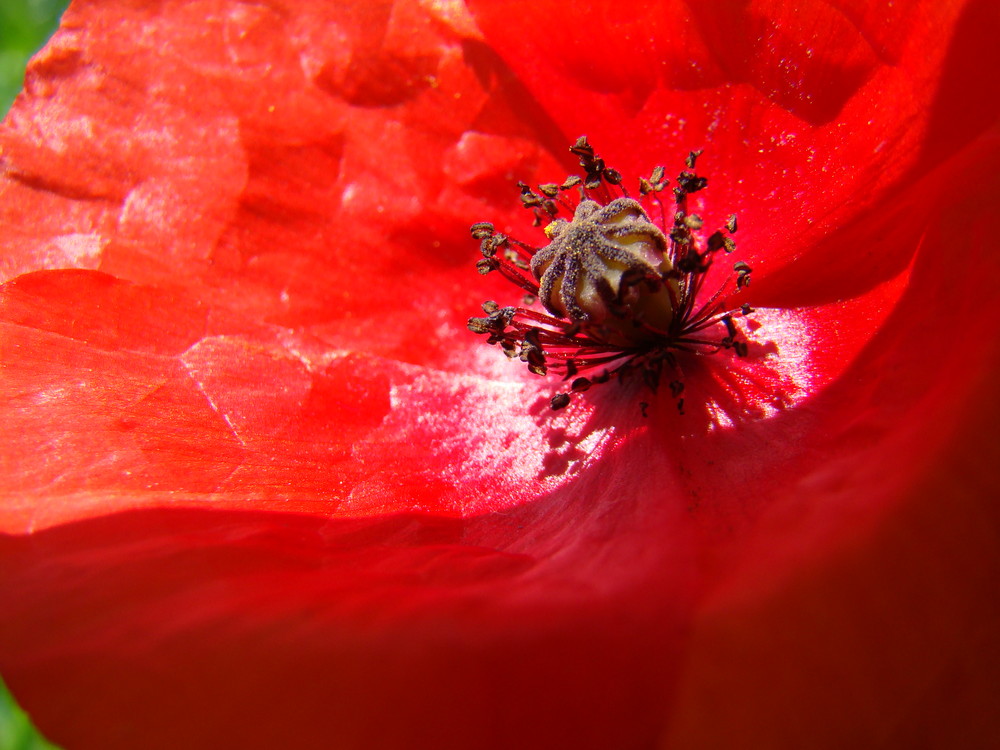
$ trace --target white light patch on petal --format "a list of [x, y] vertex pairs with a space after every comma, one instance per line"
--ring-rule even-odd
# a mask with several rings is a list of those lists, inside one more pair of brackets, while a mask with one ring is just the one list
[[[771, 418], [815, 396], [844, 373], [869, 343], [891, 313], [907, 286], [910, 274], [908, 270], [855, 299], [812, 308], [758, 308], [749, 316], [752, 326], [740, 321], [749, 345], [749, 356], [743, 359], [724, 351], [713, 356], [711, 375], [720, 396], [712, 395], [705, 399], [704, 410], [709, 419], [709, 430], [730, 428], [742, 422]], [[866, 331], [865, 336], [845, 336], [842, 331]]]
[[[588, 463], [597, 459], [610, 428], [584, 428], [593, 407], [582, 402], [568, 413], [552, 413], [545, 393], [515, 382], [505, 383], [413, 367], [413, 381], [393, 384], [390, 392], [391, 408], [381, 427], [354, 446], [353, 459], [379, 467], [366, 481], [356, 485], [338, 513], [348, 516], [377, 515], [386, 512], [386, 498], [393, 498], [392, 511], [428, 512], [465, 517], [499, 511], [526, 503], [569, 480]], [[423, 507], [418, 499], [409, 510], [399, 506], [399, 497], [409, 486], [413, 497], [427, 496], [427, 488], [434, 488], [435, 509]]]
[[482, 39], [482, 34], [467, 6], [462, 0], [418, 0], [419, 6], [431, 16], [449, 26], [459, 37]]
[[293, 20], [290, 26], [291, 39], [295, 48], [299, 50], [299, 61], [304, 76], [312, 82], [322, 75], [329, 75], [335, 80], [342, 78], [350, 63], [352, 55], [351, 34], [337, 23], [331, 22], [319, 26], [312, 24], [296, 27], [298, 22]]
[[44, 267], [53, 268], [67, 267], [87, 269], [98, 269], [102, 252], [107, 243], [106, 239], [96, 233], [74, 233], [54, 237], [45, 252]]

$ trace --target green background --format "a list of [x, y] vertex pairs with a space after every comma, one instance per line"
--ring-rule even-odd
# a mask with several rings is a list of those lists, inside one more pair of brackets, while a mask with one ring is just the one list
[[59, 18], [67, 4], [67, 0], [0, 0], [0, 114], [6, 115], [12, 100], [22, 87], [25, 64], [30, 56], [39, 49], [55, 28]]
[[11, 698], [4, 685], [0, 681], [0, 750], [57, 750], [55, 746], [47, 742], [33, 727], [30, 720]]
[[[67, 4], [67, 0], [0, 0], [0, 115], [5, 116], [15, 96], [22, 88], [25, 65], [30, 56], [39, 49], [57, 26], [58, 20]], [[28, 718], [12, 700], [4, 685], [0, 681], [0, 750], [51, 750], [56, 747], [45, 741], [33, 728]]]

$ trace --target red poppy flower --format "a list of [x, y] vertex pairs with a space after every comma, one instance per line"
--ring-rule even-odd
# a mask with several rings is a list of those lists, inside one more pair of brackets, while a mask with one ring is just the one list
[[[1, 132], [3, 502], [0, 508], [0, 672], [45, 733], [70, 748], [284, 747], [411, 748], [984, 747], [996, 742], [1000, 629], [997, 483], [1000, 345], [994, 332], [1000, 267], [992, 221], [1000, 204], [998, 13], [992, 0], [892, 2], [594, 2], [587, 4], [411, 1], [350, 3], [90, 2], [75, 3], [58, 34], [29, 69], [26, 87]], [[750, 356], [685, 360], [687, 414], [630, 384], [595, 388], [558, 413], [546, 407], [554, 385], [516, 367], [465, 329], [483, 299], [514, 301], [516, 289], [477, 273], [469, 225], [484, 219], [531, 239], [514, 183], [559, 182], [574, 167], [565, 147], [581, 133], [630, 180], [661, 164], [676, 172], [689, 149], [703, 149], [705, 223], [739, 213], [739, 255], [755, 269], [746, 297], [758, 311]]]

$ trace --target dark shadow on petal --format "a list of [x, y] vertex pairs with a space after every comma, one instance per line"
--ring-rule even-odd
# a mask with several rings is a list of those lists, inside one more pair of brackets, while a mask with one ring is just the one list
[[320, 88], [352, 105], [362, 107], [393, 107], [404, 103], [431, 87], [431, 78], [438, 67], [439, 61], [435, 56], [425, 55], [405, 58], [382, 50], [354, 56], [342, 76], [335, 75], [328, 66], [320, 71], [315, 81]]
[[[594, 539], [575, 552], [565, 513], [588, 526], [577, 507], [501, 514], [465, 520], [412, 515], [344, 521], [288, 514], [197, 510], [139, 510], [71, 524], [20, 537], [0, 537], [0, 602], [6, 614], [0, 626], [0, 667], [14, 692], [52, 739], [68, 747], [98, 747], [111, 750], [235, 747], [248, 748], [469, 748], [524, 748], [539, 750], [569, 745], [586, 750], [651, 746], [683, 637], [684, 591], [665, 583], [655, 567], [638, 576], [653, 591], [667, 584], [676, 594], [644, 602], [643, 588], [607, 579], [590, 583], [546, 559], [557, 556], [616, 560]], [[629, 558], [636, 545], [618, 547]]]
[[523, 135], [536, 140], [571, 172], [577, 167], [575, 161], [568, 151], [567, 145], [575, 139], [576, 135], [563, 133], [554, 120], [492, 47], [478, 40], [467, 39], [462, 42], [463, 54], [467, 63], [475, 73], [484, 89], [492, 93], [490, 101], [480, 115], [476, 124], [483, 132], [519, 135]]
[[[924, 146], [923, 162], [934, 164], [950, 157], [981, 134], [994, 127], [1000, 117], [1000, 46], [997, 42], [997, 35], [1000, 30], [1000, 5], [994, 0], [972, 0], [965, 8], [956, 26], [944, 64], [940, 86], [931, 109], [931, 117]], [[960, 191], [964, 185], [956, 184], [952, 188]]]

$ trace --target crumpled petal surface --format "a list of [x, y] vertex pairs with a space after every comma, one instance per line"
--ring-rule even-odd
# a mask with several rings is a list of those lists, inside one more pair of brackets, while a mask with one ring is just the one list
[[[0, 339], [4, 480], [0, 504], [0, 672], [46, 734], [70, 748], [282, 747], [407, 748], [987, 747], [996, 740], [1000, 625], [997, 484], [1000, 349], [989, 313], [1000, 301], [992, 222], [1000, 202], [997, 82], [968, 74], [993, 69], [983, 35], [998, 24], [990, 3], [815, 3], [793, 15], [780, 3], [648, 3], [622, 21], [611, 4], [594, 4], [594, 29], [625, 27], [594, 39], [569, 5], [536, 2], [513, 17], [498, 4], [434, 2], [249, 4], [222, 2], [76, 3], [30, 73], [2, 134]], [[604, 387], [555, 415], [546, 408], [550, 387], [499, 357], [463, 327], [483, 298], [510, 299], [512, 290], [475, 274], [468, 224], [483, 218], [528, 234], [514, 182], [560, 180], [572, 166], [564, 146], [582, 131], [612, 163], [635, 175], [704, 145], [707, 220], [740, 212], [740, 251], [756, 268], [748, 299], [761, 309], [751, 357], [686, 363], [687, 415], [660, 398], [641, 416], [639, 389]], [[656, 45], [621, 41], [645, 33]]]

